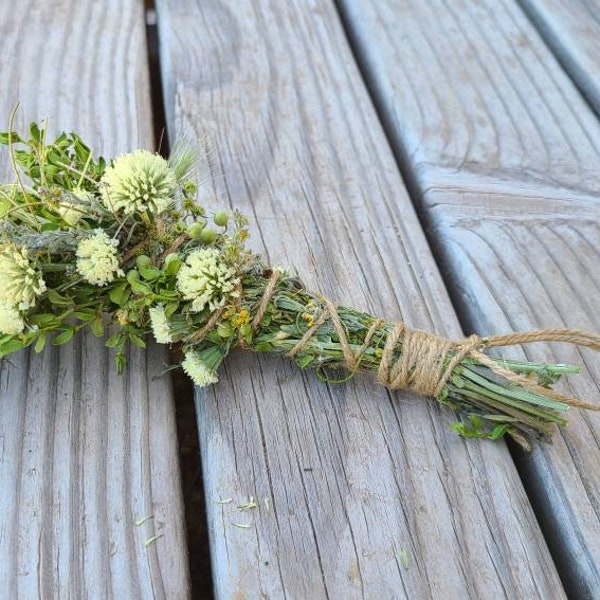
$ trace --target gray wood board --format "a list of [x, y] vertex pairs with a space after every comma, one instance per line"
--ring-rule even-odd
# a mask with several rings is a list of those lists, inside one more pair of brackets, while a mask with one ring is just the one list
[[[313, 374], [300, 372], [289, 360], [238, 353], [228, 361], [217, 386], [197, 395], [215, 589], [218, 598], [330, 598], [525, 597], [562, 597], [562, 588], [505, 445], [462, 440], [449, 430], [455, 415], [409, 393], [389, 393], [363, 377], [343, 386], [321, 384]], [[206, 145], [206, 185], [201, 195], [208, 207], [234, 205], [253, 218], [254, 246], [274, 264], [296, 267], [310, 286], [339, 301], [456, 337], [460, 330], [438, 272], [331, 4], [306, 2], [203, 2], [164, 0], [158, 3], [160, 51], [169, 129], [196, 137]], [[251, 495], [261, 504], [257, 509], [239, 510]]]
[[596, 113], [600, 113], [600, 2], [596, 0], [570, 0], [566, 3], [562, 0], [518, 0], [542, 35], [545, 41], [550, 47], [593, 106]]
[[[600, 331], [598, 249], [600, 241], [600, 129], [599, 122], [515, 2], [491, 0], [469, 3], [401, 1], [361, 2], [343, 0], [340, 4], [353, 43], [407, 178], [411, 180], [452, 285], [456, 301], [468, 326], [480, 333], [495, 333], [539, 327], [567, 326]], [[571, 427], [555, 434], [553, 445], [537, 446], [532, 454], [522, 459], [522, 471], [570, 591], [579, 596], [596, 594], [600, 585], [600, 415], [570, 411]], [[527, 357], [583, 364], [582, 374], [561, 387], [592, 402], [599, 402], [600, 360], [593, 353], [556, 346], [527, 347]], [[513, 349], [510, 355], [523, 356], [520, 349]]]
[[[65, 347], [49, 347], [39, 355], [25, 351], [6, 358], [0, 366], [0, 575], [3, 597], [118, 598], [185, 598], [188, 594], [188, 573], [173, 396], [169, 377], [155, 377], [164, 370], [165, 354], [161, 348], [130, 352], [127, 374], [116, 376], [113, 353], [104, 347], [104, 340], [82, 335]], [[143, 10], [139, 1], [71, 1], [0, 3], [0, 72], [4, 86], [0, 106], [5, 130], [11, 108], [20, 100], [19, 127], [48, 116], [53, 133], [63, 129], [79, 131], [97, 150], [111, 154], [125, 151], [137, 146], [153, 147]], [[12, 179], [7, 152], [2, 150], [0, 168], [4, 180]], [[143, 517], [152, 517], [139, 526], [134, 522]], [[146, 547], [145, 542], [156, 535], [157, 539]]]

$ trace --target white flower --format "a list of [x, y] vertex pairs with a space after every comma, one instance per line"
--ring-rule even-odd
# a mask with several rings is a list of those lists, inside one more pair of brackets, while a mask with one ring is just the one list
[[46, 286], [41, 274], [30, 261], [27, 248], [10, 244], [0, 248], [0, 300], [6, 304], [24, 310], [34, 306], [36, 298], [46, 290]]
[[125, 214], [148, 211], [157, 214], [164, 211], [172, 205], [177, 188], [177, 180], [167, 161], [158, 155], [144, 150], [137, 150], [132, 153], [122, 155], [116, 158], [106, 170], [101, 180], [102, 185], [103, 201], [107, 208], [115, 212], [122, 209]]
[[208, 365], [202, 359], [199, 353], [193, 350], [185, 351], [185, 358], [182, 362], [182, 367], [185, 372], [193, 381], [195, 385], [202, 387], [213, 384], [218, 382], [218, 377], [215, 371], [210, 369]]
[[17, 308], [4, 302], [0, 301], [0, 333], [11, 335], [15, 335], [20, 333], [25, 329], [25, 324], [22, 317]]
[[77, 270], [90, 284], [103, 286], [114, 280], [115, 276], [124, 276], [123, 272], [119, 267], [117, 256], [117, 252], [118, 240], [110, 238], [102, 229], [96, 229], [91, 236], [79, 242], [76, 253], [77, 259]]
[[149, 312], [153, 334], [158, 343], [165, 344], [173, 342], [173, 338], [171, 334], [168, 320], [165, 313], [163, 305], [160, 304], [149, 309]]
[[238, 297], [239, 279], [236, 275], [235, 271], [221, 260], [219, 251], [213, 248], [193, 250], [180, 268], [177, 277], [177, 286], [185, 300], [192, 300], [192, 310], [198, 312], [202, 311], [206, 305], [213, 311], [223, 306], [229, 296]]
[[69, 226], [74, 227], [85, 214], [85, 205], [90, 204], [93, 196], [91, 193], [84, 190], [74, 190], [70, 192], [79, 202], [76, 203], [65, 200], [61, 201], [57, 210], [60, 215]]

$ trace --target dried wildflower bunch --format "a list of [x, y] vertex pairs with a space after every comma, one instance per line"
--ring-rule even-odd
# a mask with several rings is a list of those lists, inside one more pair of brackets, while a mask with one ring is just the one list
[[577, 331], [553, 330], [518, 335], [450, 341], [344, 307], [306, 289], [298, 278], [268, 267], [245, 247], [249, 227], [243, 214], [209, 211], [195, 202], [197, 188], [189, 178], [194, 166], [194, 151], [180, 146], [169, 160], [140, 149], [107, 162], [94, 154], [76, 133], [64, 133], [47, 142], [45, 128], [32, 123], [27, 137], [11, 131], [0, 134], [0, 142], [8, 146], [17, 181], [0, 186], [0, 357], [31, 345], [40, 353], [49, 339], [55, 345], [66, 344], [76, 332], [86, 328], [99, 337], [110, 331], [105, 344], [115, 349], [119, 372], [125, 367], [126, 345], [145, 346], [148, 335], [161, 344], [179, 344], [183, 351], [182, 369], [201, 387], [218, 382], [217, 368], [234, 346], [293, 357], [301, 368], [315, 368], [319, 376], [329, 382], [331, 369], [346, 368], [345, 381], [361, 370], [375, 373], [382, 384], [393, 389], [409, 387], [466, 414], [467, 420], [454, 426], [461, 435], [498, 439], [507, 433], [525, 445], [530, 434], [549, 434], [553, 424], [566, 425], [564, 413], [571, 406], [596, 408], [559, 394], [549, 387], [563, 374], [578, 372], [575, 367], [503, 360], [485, 355], [484, 347], [553, 339], [600, 349], [600, 336]]

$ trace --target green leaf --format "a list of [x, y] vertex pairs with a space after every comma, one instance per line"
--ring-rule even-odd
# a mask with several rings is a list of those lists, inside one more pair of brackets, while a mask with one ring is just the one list
[[66, 306], [72, 304], [72, 299], [65, 296], [60, 295], [59, 293], [52, 289], [47, 289], [47, 297], [49, 301], [53, 304], [60, 306]]
[[240, 333], [246, 342], [246, 343], [251, 344], [253, 333], [252, 328], [250, 323], [244, 323], [240, 328]]
[[47, 339], [47, 335], [45, 332], [41, 332], [38, 337], [35, 344], [34, 349], [35, 353], [40, 353], [43, 349], [45, 346]]
[[115, 361], [116, 359], [117, 372], [119, 375], [122, 374], [126, 366], [126, 359], [125, 355], [121, 352], [116, 353]]
[[172, 300], [178, 300], [179, 296], [178, 292], [170, 290], [161, 290], [158, 295], [158, 299], [161, 300], [167, 301]]
[[144, 340], [139, 336], [135, 334], [131, 333], [130, 332], [129, 337], [132, 343], [139, 348], [146, 348], [146, 344]]
[[104, 327], [102, 317], [101, 315], [98, 315], [91, 323], [90, 325], [92, 333], [97, 337], [102, 337], [104, 334]]
[[122, 307], [126, 302], [131, 292], [126, 282], [124, 282], [109, 291], [109, 297], [112, 302], [118, 306]]
[[489, 436], [489, 439], [496, 440], [502, 437], [511, 430], [511, 425], [503, 424], [495, 426]]
[[75, 317], [82, 321], [87, 322], [92, 320], [96, 315], [96, 311], [95, 311], [91, 309], [83, 309], [74, 313]]
[[176, 312], [179, 307], [179, 303], [177, 302], [171, 302], [167, 304], [166, 304], [164, 308], [164, 311], [167, 318], [169, 318]]
[[147, 295], [152, 292], [151, 288], [147, 285], [137, 280], [133, 279], [130, 281], [131, 289], [138, 294]]
[[273, 349], [273, 344], [272, 344], [268, 342], [258, 342], [254, 348], [255, 352], [271, 352]]
[[42, 313], [40, 314], [33, 315], [28, 319], [32, 324], [37, 325], [44, 328], [51, 328], [60, 325], [60, 321], [54, 314], [48, 313]]
[[312, 355], [305, 355], [304, 357], [298, 358], [296, 362], [299, 367], [303, 369], [308, 367], [312, 362], [314, 358]]
[[24, 345], [23, 342], [17, 339], [13, 339], [11, 338], [4, 342], [0, 346], [0, 356], [5, 356], [19, 350], [23, 348]]
[[37, 123], [33, 122], [32, 122], [29, 127], [29, 132], [32, 140], [39, 143], [41, 141], [42, 135], [39, 127]]
[[121, 333], [116, 333], [109, 337], [105, 344], [107, 348], [108, 347], [113, 348], [122, 345], [123, 341], [123, 337]]
[[13, 143], [21, 143], [23, 142], [22, 138], [15, 132], [3, 131], [0, 134], [0, 144], [7, 145], [12, 142]]
[[74, 329], [70, 328], [65, 330], [54, 338], [52, 342], [54, 346], [55, 345], [64, 345], [70, 341], [74, 334]]
[[144, 279], [152, 281], [156, 279], [161, 276], [162, 272], [160, 269], [152, 267], [148, 267], [146, 268], [140, 268], [139, 271], [141, 275]]

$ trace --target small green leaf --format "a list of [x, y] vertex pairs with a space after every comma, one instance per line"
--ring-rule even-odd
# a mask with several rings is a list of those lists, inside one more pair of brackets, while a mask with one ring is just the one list
[[504, 424], [495, 426], [489, 436], [490, 439], [495, 440], [499, 439], [509, 432], [511, 428], [510, 425]]
[[31, 324], [37, 325], [44, 328], [51, 328], [60, 325], [60, 321], [54, 314], [48, 313], [42, 313], [40, 314], [33, 315], [28, 318]]
[[104, 333], [104, 329], [102, 317], [103, 316], [99, 315], [93, 320], [92, 320], [90, 325], [93, 335], [97, 337], [102, 337]]
[[5, 356], [19, 350], [23, 348], [23, 342], [17, 339], [9, 339], [0, 345], [0, 356]]
[[69, 298], [61, 295], [53, 289], [47, 289], [47, 298], [51, 303], [59, 306], [63, 306], [70, 305], [73, 301]]
[[123, 282], [114, 288], [110, 290], [108, 294], [111, 301], [118, 306], [122, 307], [126, 302], [130, 294], [130, 291], [127, 283]]
[[35, 353], [40, 353], [43, 349], [45, 346], [47, 339], [47, 335], [45, 332], [41, 332], [38, 337], [35, 344], [34, 349]]
[[80, 320], [86, 322], [91, 321], [96, 315], [96, 311], [95, 311], [91, 309], [83, 309], [74, 313], [75, 317]]
[[164, 311], [167, 318], [169, 318], [176, 312], [179, 307], [179, 303], [177, 302], [171, 302], [167, 304], [166, 304], [164, 308]]
[[253, 334], [252, 328], [250, 323], [244, 323], [240, 328], [240, 333], [243, 338], [246, 342], [246, 343], [250, 344], [252, 340]]
[[19, 143], [23, 142], [22, 138], [15, 132], [4, 131], [0, 133], [0, 144], [7, 145], [12, 142], [13, 143]]
[[119, 375], [122, 374], [126, 366], [126, 359], [125, 355], [121, 352], [116, 353], [115, 361], [116, 359], [117, 372]]
[[140, 268], [139, 271], [141, 275], [144, 279], [152, 281], [156, 279], [161, 276], [162, 272], [160, 269], [152, 267], [148, 267], [146, 268]]
[[121, 333], [116, 333], [109, 337], [105, 344], [108, 347], [113, 348], [118, 346], [122, 344], [123, 339]]
[[74, 334], [74, 329], [70, 328], [65, 330], [54, 338], [52, 342], [54, 346], [55, 345], [64, 345], [70, 341]]
[[130, 281], [131, 289], [136, 293], [144, 295], [150, 294], [152, 292], [151, 288], [147, 285], [137, 280], [133, 279]]
[[300, 358], [297, 359], [296, 362], [299, 367], [303, 369], [309, 367], [309, 366], [312, 362], [314, 358], [312, 355], [305, 355]]
[[135, 334], [131, 333], [130, 334], [129, 336], [132, 343], [139, 348], [146, 348], [146, 344], [144, 340], [139, 336]]
[[32, 122], [29, 127], [29, 132], [32, 140], [39, 143], [41, 141], [41, 137], [42, 137], [40, 129], [37, 123], [33, 122]]

